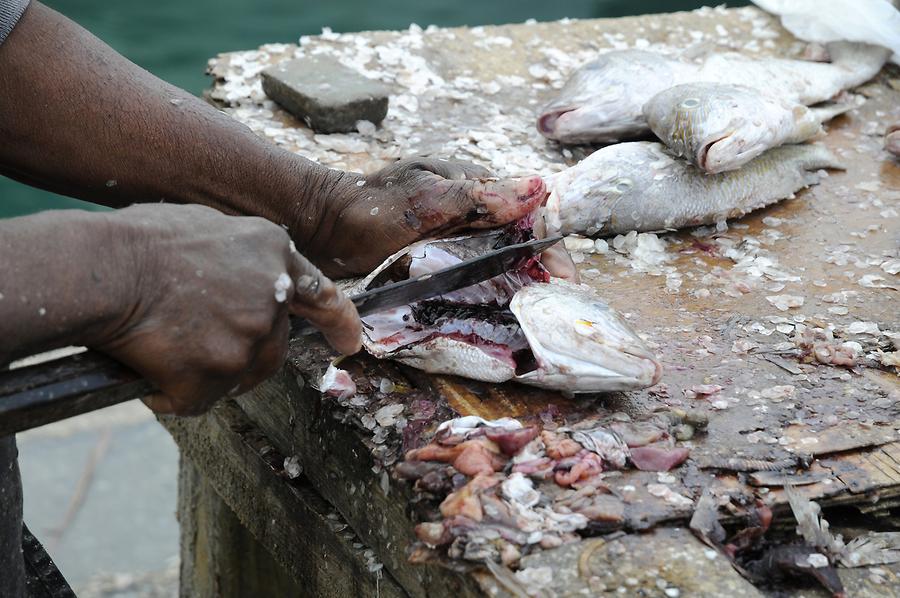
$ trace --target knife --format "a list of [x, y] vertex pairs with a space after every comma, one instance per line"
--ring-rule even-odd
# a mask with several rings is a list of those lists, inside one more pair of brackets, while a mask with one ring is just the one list
[[[155, 387], [130, 369], [109, 357], [94, 351], [93, 350], [0, 373], [0, 437], [147, 395], [155, 391]], [[351, 298], [361, 316], [438, 296], [476, 284], [522, 266], [530, 259], [561, 240], [560, 236], [502, 247], [435, 272], [368, 290]], [[307, 320], [295, 316], [291, 323], [291, 337], [314, 334], [318, 332]]]

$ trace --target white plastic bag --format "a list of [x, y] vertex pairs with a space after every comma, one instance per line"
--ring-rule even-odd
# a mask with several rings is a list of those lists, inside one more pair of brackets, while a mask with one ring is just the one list
[[782, 25], [795, 36], [806, 41], [824, 43], [832, 41], [853, 41], [880, 45], [889, 48], [894, 52], [892, 61], [900, 65], [900, 13], [889, 0], [751, 0], [765, 11], [781, 16]]

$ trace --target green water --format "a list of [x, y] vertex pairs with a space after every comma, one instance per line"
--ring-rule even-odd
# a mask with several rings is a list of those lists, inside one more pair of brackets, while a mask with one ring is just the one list
[[[488, 2], [481, 0], [337, 0], [318, 2], [294, 0], [167, 0], [110, 2], [106, 0], [44, 0], [46, 4], [78, 22], [128, 58], [162, 78], [195, 94], [200, 94], [207, 84], [204, 74], [207, 59], [223, 51], [249, 49], [268, 42], [295, 42], [300, 35], [319, 33], [324, 25], [338, 32], [378, 29], [402, 29], [411, 24], [448, 26], [498, 24], [523, 21], [527, 19], [554, 20], [565, 17], [578, 18], [611, 17], [692, 9], [705, 3], [691, 0], [555, 0], [507, 0]], [[0, 176], [0, 217], [19, 215], [43, 209], [81, 207], [96, 208], [90, 204], [33, 189]], [[748, 2], [730, 2], [732, 6]]]

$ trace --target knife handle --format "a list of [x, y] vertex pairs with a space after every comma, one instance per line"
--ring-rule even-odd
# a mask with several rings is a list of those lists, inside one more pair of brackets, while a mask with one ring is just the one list
[[[0, 437], [8, 435], [148, 395], [157, 390], [154, 385], [126, 366], [99, 352], [89, 350], [84, 352], [7, 371], [0, 370]], [[291, 317], [291, 337], [312, 335], [319, 331], [305, 318]]]
[[94, 350], [12, 370], [0, 372], [0, 437], [50, 423], [136, 398], [140, 398], [157, 390], [152, 384], [127, 367]]

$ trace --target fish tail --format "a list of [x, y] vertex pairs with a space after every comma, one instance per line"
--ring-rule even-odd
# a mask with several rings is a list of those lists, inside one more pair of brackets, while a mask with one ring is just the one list
[[794, 145], [802, 152], [801, 163], [804, 169], [808, 171], [816, 171], [823, 169], [846, 170], [846, 166], [842, 163], [838, 157], [823, 145], [816, 144]]
[[876, 75], [891, 56], [891, 51], [884, 47], [865, 43], [842, 41], [835, 41], [825, 45], [833, 64], [844, 67], [854, 73], [858, 73], [862, 83]]

